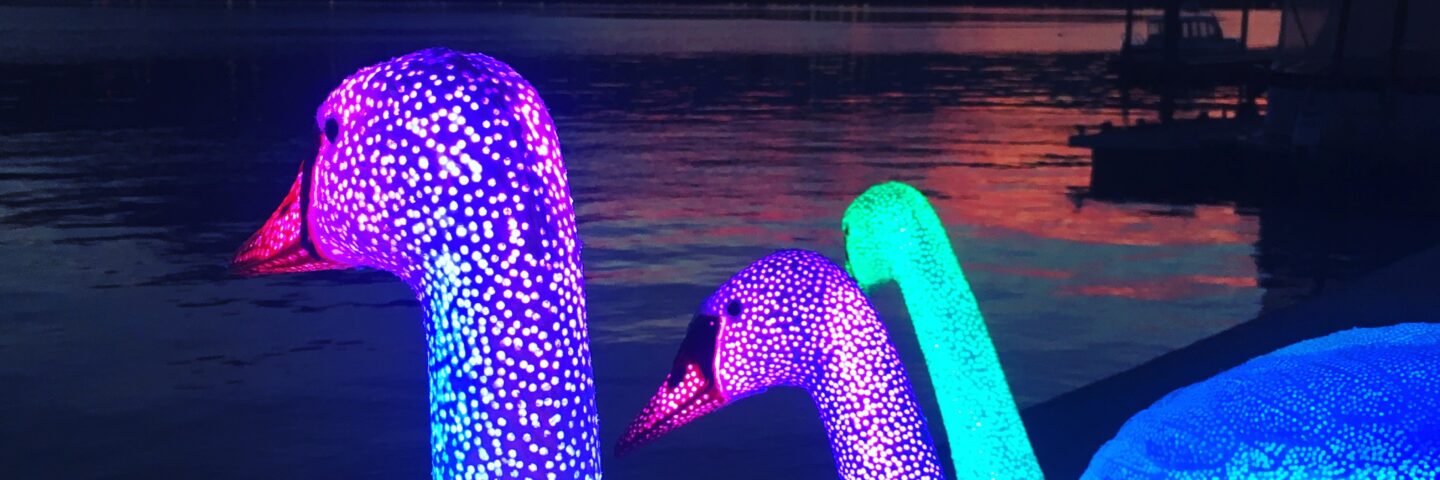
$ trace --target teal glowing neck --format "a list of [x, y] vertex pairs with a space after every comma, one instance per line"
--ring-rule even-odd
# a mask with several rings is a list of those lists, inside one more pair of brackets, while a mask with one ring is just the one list
[[865, 288], [891, 280], [897, 282], [904, 296], [937, 396], [957, 478], [1043, 479], [983, 318], [939, 219], [921, 193], [904, 184], [888, 183], [873, 187], [854, 201], [845, 214], [846, 244], [852, 272]]

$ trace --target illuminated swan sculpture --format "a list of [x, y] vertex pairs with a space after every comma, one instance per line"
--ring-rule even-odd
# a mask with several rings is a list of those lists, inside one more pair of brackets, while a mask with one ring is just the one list
[[[1348, 331], [1292, 345], [1175, 392], [1130, 419], [1093, 458], [1083, 478], [1101, 480], [1248, 478], [1432, 478], [1440, 468], [1440, 324], [1410, 324], [1383, 328]], [[876, 185], [856, 199], [844, 216], [850, 272], [865, 286], [893, 279], [900, 284], [936, 388], [959, 478], [1040, 478], [1040, 473], [978, 309], [939, 221], [921, 193], [899, 182]]]
[[315, 114], [320, 147], [313, 161], [306, 161], [282, 205], [236, 255], [234, 268], [251, 275], [371, 266], [395, 274], [415, 291], [424, 310], [429, 372], [433, 478], [600, 478], [600, 466], [596, 411], [579, 248], [566, 174], [552, 120], [535, 90], [509, 66], [483, 55], [431, 48], [359, 70], [331, 93]]
[[817, 406], [842, 479], [936, 479], [944, 476], [925, 423], [896, 350], [866, 297], [844, 271], [819, 254], [803, 251], [780, 251], [765, 257], [736, 274], [705, 301], [694, 316], [665, 383], [624, 433], [617, 450], [622, 454], [722, 406], [776, 385], [805, 388]]
[[891, 182], [873, 186], [853, 201], [842, 218], [849, 270], [863, 289], [894, 280], [900, 287], [926, 361], [946, 431], [957, 479], [1038, 479], [1043, 478], [983, 318], [941, 222], [922, 193], [903, 183]]
[[1389, 327], [1351, 330], [1295, 344], [1251, 360], [1207, 380], [1172, 392], [1126, 422], [1117, 435], [1095, 454], [1083, 479], [1201, 479], [1224, 478], [1385, 479], [1435, 478], [1440, 468], [1440, 324], [1404, 324]]

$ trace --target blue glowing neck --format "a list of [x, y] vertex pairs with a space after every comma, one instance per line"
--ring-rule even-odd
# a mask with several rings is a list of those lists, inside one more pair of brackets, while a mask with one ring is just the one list
[[897, 259], [896, 275], [934, 386], [957, 478], [994, 478], [1039, 479], [1043, 477], [977, 302], [946, 237], [939, 233], [919, 241], [927, 247], [916, 249], [913, 255]]
[[598, 426], [582, 293], [578, 281], [549, 283], [560, 275], [542, 265], [524, 271], [528, 278], [520, 278], [518, 269], [489, 266], [489, 272], [456, 253], [443, 250], [432, 254], [415, 286], [425, 312], [430, 394], [432, 469], [433, 478], [528, 478], [540, 472], [563, 472], [562, 478], [600, 478]]

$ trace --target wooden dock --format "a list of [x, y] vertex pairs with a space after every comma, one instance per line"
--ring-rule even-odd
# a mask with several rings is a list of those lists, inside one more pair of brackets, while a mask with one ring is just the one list
[[1245, 162], [1241, 150], [1244, 142], [1258, 131], [1262, 120], [1257, 117], [1240, 118], [1183, 120], [1168, 123], [1092, 129], [1081, 129], [1069, 139], [1069, 145], [1092, 150], [1090, 197], [1115, 200], [1141, 199], [1151, 201], [1181, 201], [1232, 200], [1254, 174], [1254, 164]]

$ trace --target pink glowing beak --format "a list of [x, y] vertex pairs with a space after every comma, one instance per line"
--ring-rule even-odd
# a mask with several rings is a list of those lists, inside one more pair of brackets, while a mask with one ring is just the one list
[[686, 363], [683, 380], [675, 381], [673, 372], [636, 418], [630, 424], [616, 446], [616, 456], [623, 456], [655, 440], [673, 430], [727, 404], [729, 399], [712, 381], [708, 380], [698, 364]]
[[315, 248], [311, 241], [309, 229], [303, 224], [306, 220], [303, 198], [308, 198], [307, 191], [309, 187], [304, 170], [311, 162], [306, 162], [300, 175], [281, 204], [260, 229], [245, 242], [231, 262], [231, 268], [234, 273], [244, 276], [255, 276], [272, 274], [340, 269], [348, 268], [347, 265], [325, 259]]

